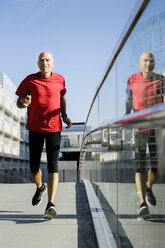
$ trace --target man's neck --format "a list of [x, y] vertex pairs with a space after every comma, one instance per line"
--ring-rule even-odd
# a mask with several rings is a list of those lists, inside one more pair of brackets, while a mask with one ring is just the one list
[[142, 72], [142, 76], [147, 79], [154, 77], [153, 76], [153, 72], [147, 72], [149, 73]]
[[52, 74], [52, 72], [43, 73], [45, 72], [39, 72], [41, 73], [41, 77], [44, 78], [49, 78]]

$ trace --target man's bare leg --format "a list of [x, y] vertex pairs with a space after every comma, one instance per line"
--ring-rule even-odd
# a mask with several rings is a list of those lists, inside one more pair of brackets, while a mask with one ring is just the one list
[[155, 172], [150, 168], [148, 172], [148, 179], [146, 185], [147, 185], [146, 194], [146, 201], [148, 205], [152, 207], [156, 206], [156, 199], [153, 193], [152, 189], [152, 185], [154, 184], [156, 177], [156, 172]]
[[59, 174], [57, 173], [49, 173], [48, 176], [47, 189], [48, 187], [48, 202], [54, 203], [55, 198], [56, 194], [59, 181]]
[[144, 201], [145, 197], [146, 186], [145, 185], [145, 175], [144, 173], [136, 172], [135, 176], [135, 180], [136, 184], [137, 192], [140, 202], [141, 205]]
[[147, 183], [146, 183], [148, 188], [152, 188], [153, 183], [154, 184], [156, 177], [155, 173], [153, 172], [151, 168], [148, 170], [148, 178]]
[[57, 173], [49, 173], [48, 176], [47, 189], [48, 187], [48, 202], [45, 212], [44, 219], [50, 220], [56, 216], [57, 215], [57, 211], [55, 207], [54, 202], [57, 190], [59, 179], [59, 174]]
[[41, 188], [42, 186], [42, 172], [40, 168], [39, 171], [35, 173], [32, 173], [31, 171], [31, 175], [33, 179], [37, 186], [37, 188]]
[[145, 219], [149, 218], [149, 213], [150, 215], [148, 207], [145, 202], [145, 196], [146, 188], [145, 177], [145, 173], [136, 172], [135, 176], [135, 180], [137, 189], [138, 196], [140, 201], [140, 208], [138, 213], [140, 218]]

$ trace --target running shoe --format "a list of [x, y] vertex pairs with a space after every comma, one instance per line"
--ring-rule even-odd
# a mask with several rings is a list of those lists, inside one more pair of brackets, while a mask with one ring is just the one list
[[44, 219], [50, 220], [57, 216], [57, 211], [54, 204], [50, 202], [47, 204], [47, 205], [44, 216]]
[[43, 183], [41, 188], [37, 188], [37, 189], [32, 199], [32, 205], [35, 206], [39, 206], [42, 201], [43, 196], [46, 191], [47, 191], [45, 183], [44, 185]]
[[152, 191], [152, 189], [147, 187], [146, 192], [146, 201], [149, 206], [152, 207], [156, 206], [156, 199]]
[[144, 202], [140, 205], [139, 214], [139, 218], [142, 219], [147, 219], [151, 216], [150, 215], [149, 209], [146, 203]]

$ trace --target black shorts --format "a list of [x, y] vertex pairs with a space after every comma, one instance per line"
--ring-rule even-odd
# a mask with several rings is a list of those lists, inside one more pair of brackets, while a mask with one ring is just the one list
[[[157, 147], [155, 134], [155, 130], [149, 130], [146, 132], [136, 132], [135, 137], [135, 150], [136, 168], [136, 172], [139, 172], [144, 173], [147, 167], [152, 168], [152, 170], [156, 172], [157, 168]], [[147, 152], [147, 145], [148, 144], [149, 153], [149, 157], [148, 159]]]
[[48, 173], [53, 173], [58, 172], [58, 160], [60, 145], [60, 140], [61, 132], [55, 132], [47, 133], [39, 132], [29, 131], [29, 142], [30, 162], [30, 169], [32, 173], [38, 172], [40, 167], [40, 162], [42, 150], [43, 150], [44, 140], [46, 140], [46, 145], [47, 163]]

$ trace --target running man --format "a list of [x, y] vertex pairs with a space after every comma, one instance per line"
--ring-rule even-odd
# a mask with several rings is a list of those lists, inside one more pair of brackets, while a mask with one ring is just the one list
[[[148, 205], [152, 207], [156, 206], [156, 199], [153, 193], [152, 188], [156, 178], [157, 172], [157, 149], [155, 131], [154, 129], [137, 129], [135, 136], [135, 156], [137, 163], [136, 171], [135, 176], [135, 181], [138, 195], [140, 203], [139, 217], [145, 219], [149, 218], [149, 210]], [[127, 88], [126, 114], [133, 112], [142, 110], [164, 102], [163, 93], [163, 83], [164, 77], [161, 75], [153, 72], [155, 65], [154, 55], [149, 52], [144, 52], [140, 57], [139, 66], [142, 71], [133, 75], [128, 79]], [[146, 161], [146, 149], [147, 143], [149, 148], [151, 168], [149, 168], [148, 173], [147, 182], [145, 181]]]
[[[66, 110], [66, 102], [65, 95], [66, 91], [65, 84], [65, 79], [59, 74], [52, 72], [52, 70], [54, 63], [53, 55], [48, 52], [42, 52], [38, 58], [38, 66], [40, 71], [36, 73], [28, 75], [21, 83], [16, 91], [16, 95], [18, 95], [17, 106], [19, 108], [23, 108], [28, 107], [27, 129], [29, 130], [29, 142], [30, 164], [31, 175], [37, 187], [36, 191], [32, 199], [32, 206], [38, 206], [41, 202], [44, 194], [48, 189], [48, 203], [45, 210], [44, 219], [51, 219], [57, 215], [57, 211], [54, 203], [59, 180], [58, 169], [58, 158], [60, 146], [60, 138], [62, 127], [61, 116], [64, 123], [67, 124], [67, 128], [71, 128], [71, 120], [67, 117]], [[48, 174], [47, 189], [45, 184], [42, 183], [42, 172], [40, 168], [40, 160], [43, 147], [45, 140], [46, 142], [47, 164]]]

